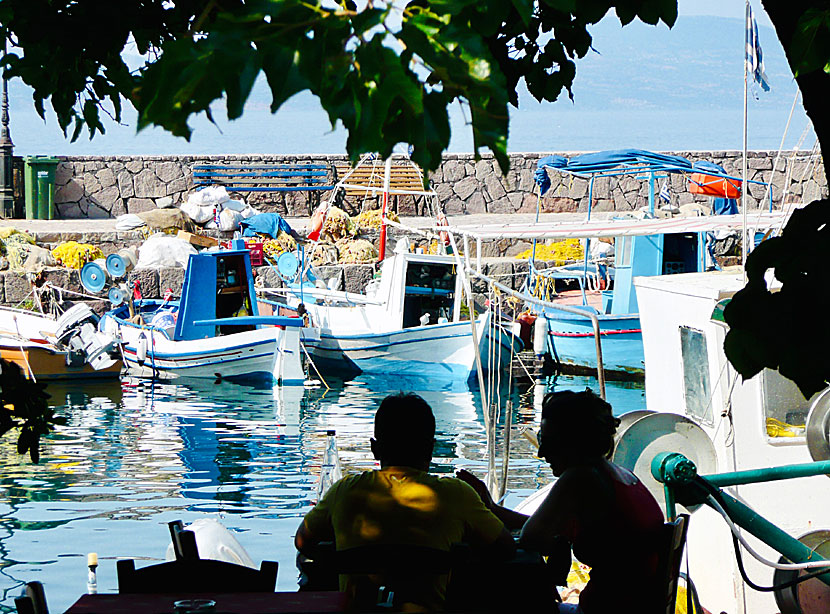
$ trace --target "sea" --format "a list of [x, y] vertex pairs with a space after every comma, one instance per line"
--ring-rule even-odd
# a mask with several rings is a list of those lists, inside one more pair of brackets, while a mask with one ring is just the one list
[[[170, 543], [167, 523], [181, 518], [186, 524], [200, 518], [215, 518], [231, 531], [255, 561], [279, 561], [278, 591], [294, 591], [297, 587], [293, 534], [314, 501], [327, 430], [334, 429], [344, 474], [377, 468], [369, 448], [375, 409], [386, 395], [402, 390], [419, 393], [433, 408], [438, 423], [432, 473], [451, 474], [462, 467], [483, 478], [487, 470], [486, 437], [479, 390], [464, 383], [443, 383], [417, 378], [362, 376], [346, 381], [331, 377], [302, 386], [276, 387], [192, 380], [185, 384], [138, 380], [48, 384], [51, 405], [69, 422], [42, 440], [42, 459], [37, 466], [16, 454], [14, 437], [9, 433], [0, 442], [0, 612], [14, 612], [13, 600], [27, 580], [43, 582], [51, 612], [63, 612], [86, 591], [88, 552], [97, 552], [99, 592], [117, 592], [116, 559], [135, 558], [139, 567], [164, 560]], [[506, 415], [510, 413], [509, 459], [504, 502], [510, 507], [551, 480], [550, 471], [521, 431], [538, 428], [541, 398], [549, 390], [597, 388], [596, 378], [577, 376], [560, 376], [533, 384], [504, 381], [492, 398], [500, 409], [496, 453], [498, 468], [503, 463]], [[617, 414], [645, 407], [643, 382], [608, 382], [607, 395]]]

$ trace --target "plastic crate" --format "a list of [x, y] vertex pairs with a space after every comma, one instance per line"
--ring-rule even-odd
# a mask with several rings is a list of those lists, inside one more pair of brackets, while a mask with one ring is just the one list
[[249, 250], [251, 263], [252, 266], [261, 266], [264, 262], [263, 241], [246, 241], [246, 245]]

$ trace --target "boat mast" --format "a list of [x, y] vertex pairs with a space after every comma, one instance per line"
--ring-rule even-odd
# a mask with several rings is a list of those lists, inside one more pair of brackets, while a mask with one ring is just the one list
[[744, 282], [746, 282], [746, 273], [745, 268], [748, 251], [747, 220], [747, 201], [746, 197], [747, 187], [747, 111], [748, 89], [748, 65], [750, 14], [750, 5], [749, 0], [746, 0], [745, 9], [745, 29], [744, 62], [743, 105], [743, 148], [742, 171], [741, 209], [742, 213], [742, 266], [744, 273]]
[[379, 243], [379, 251], [378, 262], [382, 262], [385, 257], [385, 252], [387, 232], [386, 219], [388, 206], [390, 185], [392, 156], [391, 155], [385, 160], [384, 178], [381, 217], [381, 225]]

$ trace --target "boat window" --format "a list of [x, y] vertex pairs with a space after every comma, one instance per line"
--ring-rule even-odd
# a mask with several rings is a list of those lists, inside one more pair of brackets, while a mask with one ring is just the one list
[[681, 355], [684, 385], [685, 411], [688, 415], [704, 423], [713, 424], [713, 408], [709, 373], [710, 371], [706, 338], [703, 332], [689, 327], [680, 326]]
[[762, 373], [763, 407], [767, 435], [771, 438], [792, 437], [803, 437], [805, 433], [805, 426], [807, 415], [813, 399], [806, 400], [794, 382], [784, 377], [776, 370], [765, 369]]
[[630, 237], [627, 236], [617, 237], [617, 245], [615, 249], [616, 259], [616, 267], [630, 266], [632, 241]]
[[450, 263], [428, 263], [413, 261], [408, 263], [405, 278], [405, 295], [403, 313], [403, 328], [417, 327], [426, 324], [434, 324], [452, 320], [456, 282], [456, 278], [454, 265]]

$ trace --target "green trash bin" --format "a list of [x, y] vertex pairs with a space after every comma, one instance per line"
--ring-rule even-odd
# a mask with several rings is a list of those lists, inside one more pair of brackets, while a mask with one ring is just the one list
[[54, 219], [55, 174], [57, 166], [60, 160], [56, 158], [47, 156], [26, 156], [25, 161], [24, 173], [25, 191], [25, 210], [27, 219]]

